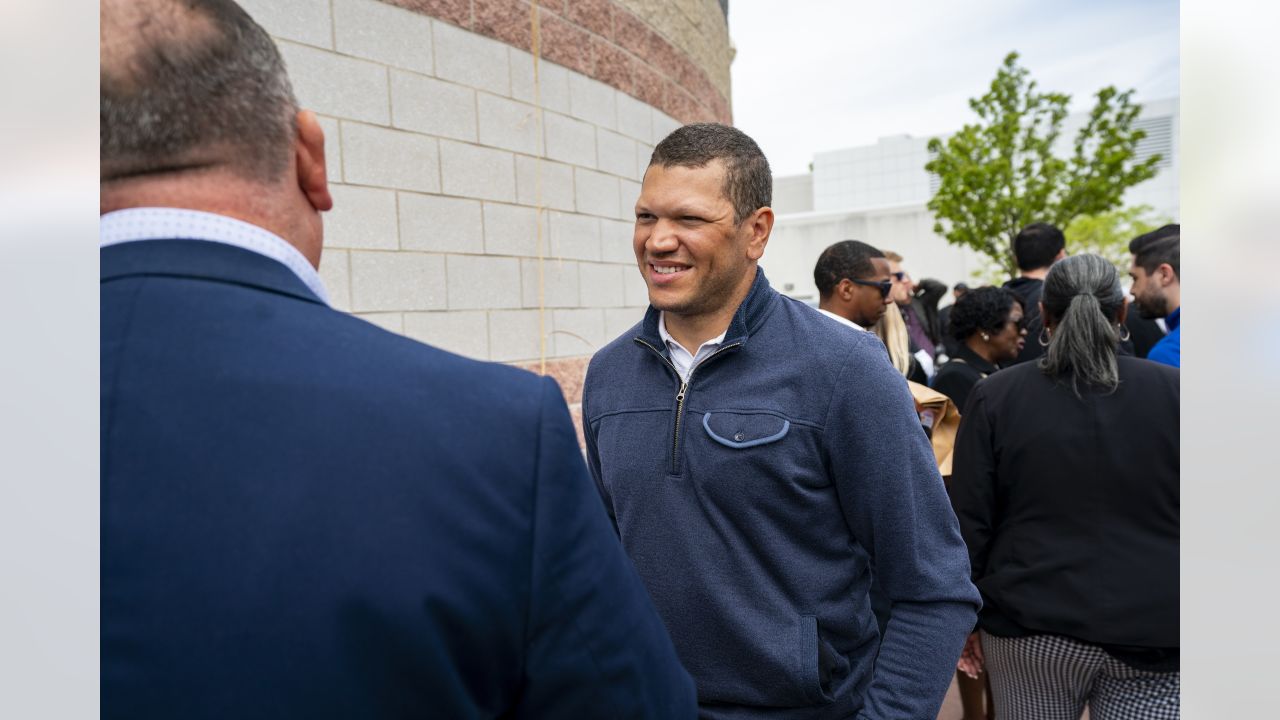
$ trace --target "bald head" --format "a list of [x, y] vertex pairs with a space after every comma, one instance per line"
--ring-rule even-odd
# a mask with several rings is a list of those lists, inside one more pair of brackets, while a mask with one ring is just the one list
[[227, 170], [245, 178], [268, 182], [278, 180], [288, 167], [294, 139], [297, 108], [281, 57], [268, 34], [231, 0], [100, 0], [100, 141], [102, 183], [147, 176], [155, 177], [210, 169]]

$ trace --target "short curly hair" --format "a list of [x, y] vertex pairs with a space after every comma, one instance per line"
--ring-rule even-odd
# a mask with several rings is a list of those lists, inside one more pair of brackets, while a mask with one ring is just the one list
[[994, 334], [1002, 329], [1014, 304], [1023, 305], [1018, 296], [1008, 289], [988, 286], [970, 290], [957, 300], [950, 314], [949, 323], [953, 337], [962, 343], [975, 333], [983, 331]]

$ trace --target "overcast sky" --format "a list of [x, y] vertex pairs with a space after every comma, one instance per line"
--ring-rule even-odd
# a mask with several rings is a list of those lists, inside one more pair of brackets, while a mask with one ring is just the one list
[[1070, 93], [1073, 111], [1091, 108], [1093, 93], [1107, 85], [1136, 90], [1137, 101], [1177, 97], [1179, 84], [1178, 2], [1167, 0], [1132, 0], [1057, 2], [1042, 0], [880, 0], [730, 0], [728, 29], [738, 53], [732, 65], [733, 122], [759, 142], [777, 176], [806, 172], [815, 152], [875, 143], [882, 136], [905, 134], [921, 137], [951, 132], [974, 119], [966, 100], [984, 93], [1005, 55], [1014, 49], [1041, 89]]

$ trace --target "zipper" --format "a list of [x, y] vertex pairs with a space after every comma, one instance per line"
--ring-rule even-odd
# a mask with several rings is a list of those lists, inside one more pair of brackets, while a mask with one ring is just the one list
[[[688, 389], [694, 373], [698, 368], [725, 352], [741, 346], [742, 342], [737, 342], [722, 346], [691, 369], [687, 379], [682, 380], [675, 399], [677, 404], [672, 443], [671, 465], [670, 474], [676, 475], [679, 467], [679, 457], [680, 437], [685, 401]], [[636, 342], [646, 347], [651, 351], [671, 369], [679, 380], [680, 375], [674, 364], [652, 345], [641, 338], [635, 338]]]
[[673, 437], [672, 460], [671, 472], [675, 475], [678, 468], [678, 463], [679, 441], [683, 415], [684, 403], [689, 381], [692, 377], [693, 371], [697, 367], [691, 368], [688, 379], [684, 380], [677, 394], [676, 398], [677, 404]]

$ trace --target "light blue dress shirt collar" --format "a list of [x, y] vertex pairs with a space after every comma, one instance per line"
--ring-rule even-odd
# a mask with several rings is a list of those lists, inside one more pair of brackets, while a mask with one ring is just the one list
[[329, 298], [317, 271], [298, 249], [280, 237], [258, 226], [222, 215], [186, 209], [151, 207], [143, 207], [114, 211], [100, 217], [100, 248], [133, 241], [174, 239], [217, 242], [241, 248], [275, 260], [285, 265], [325, 304], [329, 304]]

